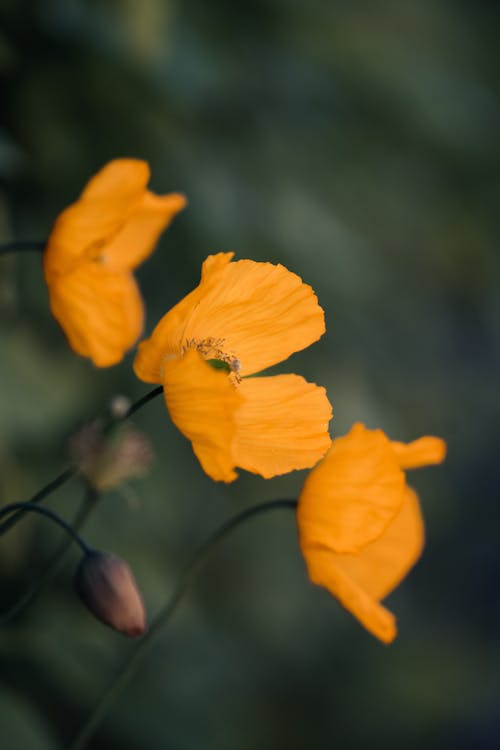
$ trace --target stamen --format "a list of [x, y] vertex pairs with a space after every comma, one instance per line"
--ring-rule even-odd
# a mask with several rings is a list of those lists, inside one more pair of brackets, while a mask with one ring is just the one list
[[231, 380], [236, 383], [241, 383], [241, 377], [240, 373], [242, 367], [241, 362], [234, 353], [225, 351], [224, 348], [225, 338], [208, 337], [199, 341], [195, 339], [187, 339], [182, 349], [182, 353], [191, 348], [195, 348], [207, 360], [211, 361], [215, 360], [226, 364], [229, 370]]
[[241, 363], [239, 359], [235, 357], [233, 357], [229, 364], [231, 372], [233, 372], [238, 377], [241, 370]]

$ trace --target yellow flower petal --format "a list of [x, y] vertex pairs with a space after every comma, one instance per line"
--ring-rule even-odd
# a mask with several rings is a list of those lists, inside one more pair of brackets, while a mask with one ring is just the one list
[[97, 367], [105, 367], [113, 365], [120, 361], [139, 336], [143, 325], [143, 305], [137, 286], [131, 274], [110, 272], [93, 264], [86, 264], [69, 275], [52, 280], [50, 291], [50, 304], [52, 313], [61, 326], [73, 350], [82, 356], [89, 357]]
[[140, 197], [145, 189], [150, 177], [150, 170], [146, 161], [129, 158], [121, 158], [110, 161], [90, 179], [81, 194], [81, 198], [92, 201], [96, 200], [101, 203], [107, 199], [113, 201], [126, 201]]
[[299, 277], [280, 265], [242, 260], [227, 265], [220, 273], [215, 282], [207, 288], [186, 321], [184, 340], [201, 340], [213, 338], [222, 340], [224, 350], [239, 359], [243, 376], [256, 373], [286, 359], [292, 354], [305, 348], [320, 338], [325, 329], [323, 312], [311, 287], [303, 283]]
[[221, 253], [208, 257], [204, 264], [201, 282], [195, 290], [164, 316], [149, 339], [142, 343], [135, 365], [135, 371], [139, 378], [148, 382], [161, 382], [161, 362], [166, 353], [178, 353], [193, 342], [217, 340], [226, 354], [240, 360], [242, 376], [256, 373], [289, 357], [319, 339], [325, 330], [323, 313], [311, 288], [283, 266], [244, 260], [230, 263], [233, 253]]
[[92, 260], [99, 256], [142, 202], [149, 177], [149, 168], [146, 162], [128, 159], [111, 161], [90, 180], [79, 199], [60, 214], [55, 223], [48, 240], [44, 255], [44, 270], [48, 283], [52, 277], [71, 272], [83, 259]]
[[[445, 443], [437, 438], [426, 437], [409, 444], [391, 443], [381, 430], [369, 431], [361, 424], [355, 424], [347, 436], [335, 440], [327, 456], [310, 474], [300, 495], [297, 516], [301, 549], [312, 581], [327, 588], [372, 633], [385, 642], [390, 642], [396, 635], [395, 618], [378, 602], [399, 583], [420, 556], [424, 541], [423, 523], [417, 495], [408, 487], [399, 466], [412, 467], [440, 461], [444, 458]], [[401, 476], [404, 488], [400, 492]]]
[[234, 451], [236, 465], [267, 478], [299, 469], [308, 468], [316, 464], [329, 448], [331, 441], [328, 431], [328, 424], [332, 414], [331, 406], [327, 398], [325, 389], [306, 381], [300, 376], [290, 374], [271, 377], [244, 379], [237, 388], [244, 399], [236, 413], [237, 430]]
[[103, 211], [102, 206], [95, 203], [86, 205], [79, 201], [63, 211], [57, 219], [53, 227], [44, 251], [43, 264], [45, 277], [50, 291], [50, 284], [53, 278], [57, 278], [71, 273], [83, 264], [98, 260], [102, 251], [124, 224], [127, 215], [122, 206], [117, 207], [115, 212]]
[[202, 265], [202, 277], [199, 285], [168, 312], [163, 317], [157, 325], [151, 336], [140, 343], [134, 363], [134, 370], [138, 378], [148, 383], [161, 383], [163, 379], [163, 361], [170, 356], [178, 356], [183, 350], [183, 341], [186, 322], [205, 292], [217, 279], [221, 272], [233, 257], [233, 253], [220, 253], [208, 257]]
[[137, 287], [129, 272], [151, 253], [160, 233], [186, 201], [181, 195], [156, 196], [146, 189], [150, 169], [145, 161], [129, 159], [120, 159], [111, 162], [89, 181], [79, 200], [62, 212], [54, 224], [45, 249], [43, 261], [45, 278], [48, 286], [52, 311], [62, 327], [71, 345], [78, 354], [90, 357], [99, 367], [118, 363], [128, 348], [134, 344], [142, 330], [143, 308]]
[[103, 259], [106, 264], [116, 270], [131, 270], [140, 264], [151, 255], [158, 241], [158, 238], [174, 217], [186, 204], [186, 198], [182, 195], [173, 193], [163, 196], [157, 196], [148, 191], [144, 195], [141, 202], [128, 218], [125, 223], [103, 250]]
[[[283, 267], [249, 261], [231, 263], [232, 253], [220, 253], [206, 258], [199, 286], [164, 316], [148, 339], [140, 344], [134, 364], [135, 375], [147, 382], [162, 382], [174, 366], [179, 379], [177, 389], [181, 387], [180, 378], [185, 367], [171, 364], [186, 357], [186, 352], [198, 352], [196, 377], [184, 385], [185, 395], [173, 420], [192, 441], [194, 449], [206, 471], [215, 478], [232, 479], [235, 465], [268, 477], [311, 466], [319, 460], [331, 443], [328, 431], [331, 408], [324, 390], [295, 375], [247, 380], [244, 376], [285, 358], [316, 340], [324, 330], [323, 313], [311, 288]], [[214, 469], [211, 464], [217, 451], [214, 447], [212, 418], [202, 417], [198, 425], [193, 418], [188, 428], [183, 422], [182, 409], [189, 411], [189, 394], [197, 383], [203, 382], [204, 396], [210, 401], [210, 387], [203, 379], [202, 357], [225, 363], [236, 375], [223, 371], [211, 375], [213, 383], [224, 384], [224, 394], [230, 386], [240, 399], [239, 406], [230, 416], [235, 427], [229, 450], [225, 437], [222, 442], [226, 453], [222, 468]], [[199, 446], [208, 440], [211, 453], [211, 460], [202, 459]]]
[[399, 512], [380, 537], [367, 545], [356, 554], [333, 555], [335, 563], [347, 575], [376, 600], [384, 599], [402, 580], [420, 557], [424, 544], [424, 527], [417, 494], [410, 488], [406, 488], [403, 503]]
[[202, 264], [201, 279], [200, 283], [204, 285], [212, 284], [231, 261], [234, 256], [234, 252], [220, 252], [208, 256]]
[[303, 488], [298, 511], [299, 525], [306, 544], [323, 547], [340, 552], [354, 552], [380, 535], [402, 506], [405, 478], [397, 462], [389, 440], [381, 430], [370, 431], [360, 424], [355, 424], [347, 436], [335, 439], [327, 456], [308, 476]]
[[189, 349], [182, 358], [173, 358], [164, 362], [163, 368], [165, 401], [172, 420], [183, 434], [191, 441], [194, 452], [206, 473], [215, 480], [227, 482], [231, 482], [237, 477], [232, 447], [236, 428], [234, 415], [242, 400], [225, 371], [212, 369], [195, 349]]
[[395, 638], [397, 631], [394, 615], [368, 594], [335, 563], [338, 556], [322, 549], [315, 549], [310, 551], [306, 558], [308, 573], [312, 582], [328, 589], [344, 608], [354, 615], [363, 626], [375, 636], [385, 643], [389, 643]]
[[315, 583], [324, 587], [373, 634], [384, 642], [391, 642], [396, 634], [394, 616], [378, 602], [397, 586], [420, 556], [424, 541], [423, 523], [416, 494], [408, 488], [400, 511], [379, 538], [368, 544], [358, 554], [340, 554], [317, 547], [301, 543], [310, 578]]
[[425, 436], [408, 444], [392, 441], [391, 445], [401, 468], [406, 469], [416, 468], [428, 465], [438, 464], [442, 463], [446, 455], [446, 444], [442, 439], [432, 436]]

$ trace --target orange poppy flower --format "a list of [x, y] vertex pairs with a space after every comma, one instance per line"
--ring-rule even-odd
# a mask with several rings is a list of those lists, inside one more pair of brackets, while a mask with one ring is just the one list
[[51, 311], [61, 326], [72, 348], [76, 353], [89, 358], [99, 367], [111, 366], [119, 362], [136, 341], [142, 331], [144, 314], [142, 299], [132, 271], [151, 254], [160, 234], [187, 202], [181, 194], [158, 196], [146, 189], [150, 173], [147, 162], [133, 159], [118, 159], [109, 163], [90, 180], [78, 200], [59, 215], [48, 238], [43, 261], [45, 279], [48, 286]]
[[325, 587], [372, 633], [384, 642], [391, 642], [396, 635], [395, 617], [379, 602], [395, 588], [420, 556], [424, 540], [423, 524], [417, 494], [407, 486], [403, 470], [443, 462], [446, 451], [445, 443], [440, 438], [427, 436], [408, 444], [390, 441], [381, 430], [370, 431], [358, 422], [346, 436], [335, 439], [326, 457], [307, 477], [299, 499], [297, 515], [301, 547], [311, 581]]
[[191, 442], [195, 453], [206, 473], [214, 479], [229, 482], [236, 478], [235, 466], [268, 478], [294, 470], [313, 466], [326, 452], [331, 442], [328, 432], [331, 408], [324, 389], [292, 374], [247, 378], [285, 359], [319, 339], [325, 330], [323, 313], [311, 288], [283, 266], [244, 260], [230, 263], [234, 253], [220, 253], [208, 257], [203, 264], [200, 284], [161, 319], [150, 338], [140, 343], [134, 366], [137, 377], [146, 382], [163, 384], [166, 404], [173, 422]]

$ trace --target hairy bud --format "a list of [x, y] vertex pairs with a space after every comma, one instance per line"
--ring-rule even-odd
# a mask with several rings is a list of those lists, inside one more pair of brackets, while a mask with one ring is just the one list
[[143, 635], [147, 629], [145, 612], [143, 601], [132, 573], [126, 562], [112, 554], [96, 551], [92, 551], [84, 556], [77, 569], [75, 579], [75, 585], [78, 595], [89, 610], [100, 620], [114, 629], [130, 637], [137, 637]]

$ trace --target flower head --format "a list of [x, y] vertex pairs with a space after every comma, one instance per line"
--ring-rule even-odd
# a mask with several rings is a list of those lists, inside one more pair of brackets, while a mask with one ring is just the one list
[[153, 462], [153, 452], [149, 441], [145, 434], [129, 424], [123, 425], [119, 431], [111, 435], [106, 435], [103, 421], [97, 420], [83, 426], [70, 440], [69, 445], [70, 453], [80, 472], [97, 491], [103, 492], [119, 486], [129, 479], [145, 476]]
[[300, 496], [297, 514], [301, 547], [311, 580], [317, 584], [326, 587], [367, 629], [384, 642], [391, 642], [396, 634], [395, 617], [379, 602], [395, 588], [420, 556], [424, 539], [423, 525], [417, 494], [406, 485], [404, 469], [439, 463], [445, 459], [446, 445], [441, 439], [427, 436], [408, 444], [390, 441], [381, 430], [370, 431], [358, 422], [346, 436], [335, 439], [326, 457], [308, 476]]
[[141, 595], [133, 575], [127, 563], [117, 556], [107, 553], [93, 550], [84, 555], [77, 569], [75, 576], [75, 588], [80, 598], [85, 605], [99, 620], [125, 635], [135, 638], [144, 634], [147, 628], [145, 610]]
[[105, 367], [118, 363], [140, 335], [143, 327], [143, 303], [132, 271], [151, 254], [160, 234], [186, 202], [182, 195], [172, 193], [159, 197], [146, 188], [150, 173], [146, 162], [132, 159], [118, 159], [109, 163], [90, 180], [78, 200], [59, 215], [50, 234], [44, 253], [44, 274], [48, 286], [51, 309], [75, 352], [92, 360], [96, 366]]
[[311, 288], [283, 266], [244, 260], [231, 263], [233, 253], [220, 253], [208, 257], [203, 264], [200, 284], [161, 319], [150, 338], [140, 344], [134, 367], [137, 376], [146, 382], [163, 384], [166, 404], [173, 421], [183, 434], [191, 440], [194, 451], [206, 473], [214, 479], [229, 482], [235, 479], [237, 466], [267, 478], [293, 470], [312, 467], [324, 454], [331, 442], [328, 432], [331, 408], [324, 389], [293, 374], [249, 378], [318, 340], [325, 330], [323, 313]]

